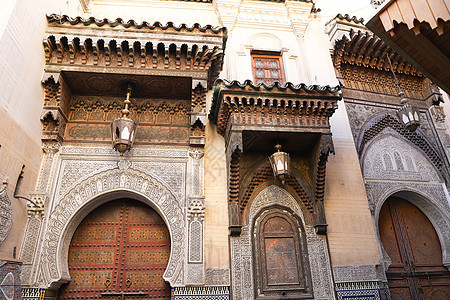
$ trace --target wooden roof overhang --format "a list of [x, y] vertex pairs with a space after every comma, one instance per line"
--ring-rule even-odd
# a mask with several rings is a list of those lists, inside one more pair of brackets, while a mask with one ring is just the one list
[[246, 130], [299, 133], [303, 132], [316, 133], [330, 133], [329, 119], [337, 107], [337, 101], [342, 98], [340, 86], [336, 87], [312, 85], [308, 86], [304, 84], [295, 85], [291, 83], [281, 84], [277, 82], [267, 85], [262, 83], [256, 84], [249, 80], [244, 81], [244, 83], [219, 79], [216, 83], [212, 105], [209, 117], [212, 122], [217, 125], [217, 131], [223, 136], [227, 138], [231, 130], [242, 131]]
[[189, 26], [184, 24], [177, 26], [170, 22], [164, 25], [158, 22], [151, 24], [146, 22], [138, 23], [133, 20], [126, 22], [119, 18], [113, 21], [106, 19], [99, 20], [94, 18], [84, 19], [80, 17], [73, 18], [51, 14], [47, 16], [48, 26], [47, 32], [48, 36], [43, 42], [46, 62], [45, 72], [77, 71], [88, 72], [111, 73], [162, 76], [171, 76], [190, 77], [194, 80], [200, 80], [207, 81], [210, 88], [220, 72], [223, 62], [223, 55], [226, 39], [226, 29], [209, 25], [203, 26], [196, 24]]
[[447, 0], [392, 0], [386, 2], [378, 9], [376, 13], [366, 24], [366, 26], [397, 52], [408, 60], [412, 64], [432, 81], [437, 84], [448, 93], [450, 93], [450, 49], [450, 8]]
[[49, 125], [44, 127], [43, 141], [63, 141], [67, 135], [66, 130], [73, 99], [79, 96], [99, 96], [98, 100], [102, 107], [109, 107], [104, 103], [100, 103], [104, 97], [123, 99], [128, 83], [133, 86], [132, 97], [144, 101], [184, 101], [186, 107], [190, 106], [186, 114], [190, 120], [189, 128], [184, 128], [183, 134], [189, 131], [189, 144], [195, 146], [203, 146], [205, 142], [204, 130], [206, 123], [206, 96], [207, 88], [212, 86], [222, 67], [226, 35], [226, 29], [222, 27], [202, 26], [195, 24], [193, 26], [155, 23], [115, 20], [88, 18], [48, 15], [47, 37], [43, 41], [45, 56], [45, 72], [43, 79], [45, 95], [42, 122]]
[[422, 73], [418, 70], [402, 56], [396, 52], [377, 36], [367, 31], [355, 30], [351, 29], [349, 35], [343, 35], [342, 38], [335, 43], [333, 57], [334, 65], [339, 69], [342, 64], [346, 64], [360, 66], [377, 70], [391, 71], [387, 56], [390, 57], [394, 71], [401, 74], [422, 76]]

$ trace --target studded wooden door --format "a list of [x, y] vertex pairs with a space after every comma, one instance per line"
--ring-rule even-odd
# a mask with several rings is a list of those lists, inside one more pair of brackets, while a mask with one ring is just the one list
[[393, 300], [415, 300], [419, 299], [434, 300], [445, 300], [450, 299], [450, 273], [442, 264], [442, 254], [439, 239], [432, 225], [425, 215], [416, 207], [409, 202], [400, 198], [391, 197], [384, 204], [380, 213], [379, 226], [381, 241], [392, 262], [386, 273], [390, 292]]
[[102, 299], [106, 300], [127, 299], [170, 299], [170, 286], [164, 281], [162, 277], [168, 262], [170, 253], [170, 238], [168, 230], [164, 222], [157, 212], [145, 204], [131, 200], [125, 199], [107, 203], [97, 208], [84, 219], [77, 229], [72, 239], [69, 250], [69, 270], [72, 280], [60, 290], [60, 299]]

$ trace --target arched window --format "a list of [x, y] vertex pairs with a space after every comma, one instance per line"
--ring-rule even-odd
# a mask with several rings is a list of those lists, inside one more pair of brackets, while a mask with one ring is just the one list
[[263, 83], [270, 84], [276, 81], [283, 83], [285, 82], [285, 78], [281, 53], [277, 52], [270, 52], [258, 51], [254, 50], [251, 54], [252, 60], [253, 75], [255, 83]]
[[279, 210], [262, 214], [257, 220], [255, 227], [255, 252], [256, 272], [255, 276], [256, 286], [256, 298], [279, 297], [283, 297], [283, 299], [297, 299], [311, 297], [311, 284], [309, 272], [308, 256], [303, 232], [301, 230], [302, 226], [295, 217], [285, 211], [277, 211]]

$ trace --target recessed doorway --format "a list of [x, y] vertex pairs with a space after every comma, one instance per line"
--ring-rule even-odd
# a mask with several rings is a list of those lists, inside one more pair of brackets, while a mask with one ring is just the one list
[[60, 289], [59, 299], [102, 299], [106, 300], [131, 299], [170, 299], [171, 294], [170, 285], [164, 281], [163, 276], [170, 257], [170, 236], [169, 231], [165, 223], [158, 213], [146, 204], [130, 199], [122, 199], [109, 202], [95, 209], [80, 224], [74, 234], [69, 249], [68, 262], [71, 281]]
[[441, 245], [437, 234], [432, 224], [421, 210], [407, 200], [397, 197], [390, 197], [383, 205], [380, 213], [379, 224], [379, 229], [381, 241], [384, 248], [391, 260], [391, 264], [386, 272], [390, 293], [393, 300], [417, 300], [421, 299], [438, 300], [445, 300], [450, 299], [450, 273], [442, 262], [442, 254]]

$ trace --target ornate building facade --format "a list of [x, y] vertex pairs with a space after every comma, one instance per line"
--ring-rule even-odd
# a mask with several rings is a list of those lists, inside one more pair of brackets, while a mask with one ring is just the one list
[[[344, 87], [342, 91], [355, 146], [357, 151], [366, 187], [368, 202], [381, 252], [380, 270], [386, 277], [392, 299], [445, 299], [449, 295], [448, 276], [448, 231], [448, 202], [447, 198], [449, 137], [446, 129], [444, 108], [440, 105], [443, 101], [439, 88], [379, 38], [364, 27], [360, 19], [339, 15], [326, 25], [334, 47], [333, 60], [337, 76]], [[401, 107], [399, 89], [404, 92], [411, 102], [418, 108], [421, 120], [420, 128], [413, 132], [406, 129], [399, 120], [396, 113]]]
[[[450, 235], [448, 135], [439, 91], [431, 82], [365, 28], [358, 19], [338, 16], [324, 27], [314, 1], [162, 1], [74, 0], [52, 5], [43, 0], [27, 0], [1, 4], [5, 15], [0, 24], [2, 85], [6, 92], [1, 96], [0, 171], [1, 178], [0, 293], [6, 299], [293, 299], [401, 299], [446, 299], [449, 294]], [[421, 126], [413, 133], [404, 128], [394, 113], [400, 106], [391, 69], [383, 57], [390, 56], [402, 90], [420, 110]], [[112, 148], [111, 122], [123, 114], [137, 123], [133, 147], [122, 155]], [[290, 157], [286, 165], [272, 166], [268, 161], [278, 143]], [[289, 169], [288, 177], [275, 177], [273, 169]], [[127, 86], [131, 91], [131, 105], [123, 110]]]

